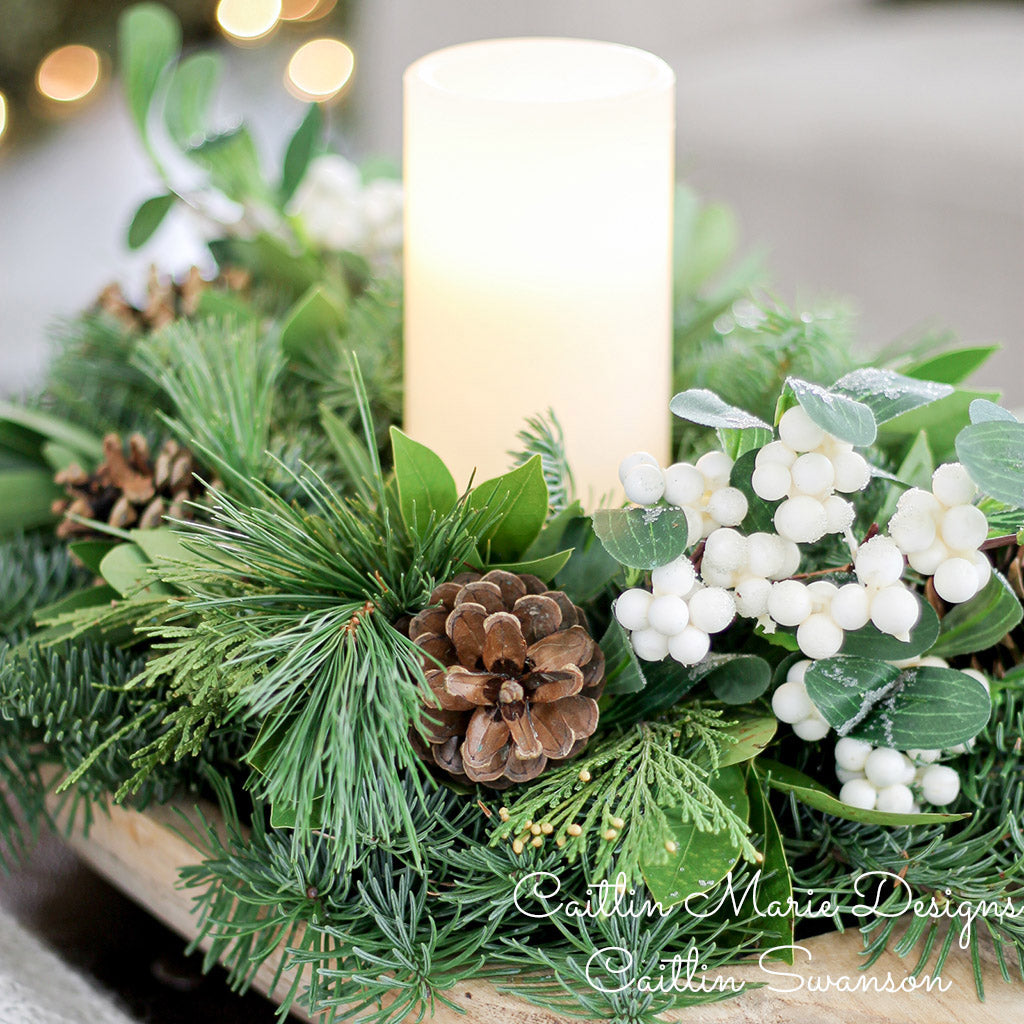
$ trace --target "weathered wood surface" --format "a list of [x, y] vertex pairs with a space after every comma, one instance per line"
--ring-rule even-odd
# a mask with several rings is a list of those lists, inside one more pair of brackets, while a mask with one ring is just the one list
[[[767, 978], [756, 965], [730, 970], [730, 977], [772, 982], [776, 988], [791, 991], [752, 990], [735, 999], [681, 1011], [673, 1017], [688, 1024], [846, 1024], [855, 1020], [860, 1024], [1010, 1024], [1024, 1020], [1024, 985], [1003, 983], [991, 950], [985, 951], [986, 1002], [976, 1000], [969, 956], [954, 949], [943, 974], [946, 991], [863, 992], [814, 991], [815, 983], [845, 978], [860, 984], [865, 974], [882, 982], [890, 975], [897, 986], [914, 964], [887, 953], [867, 972], [859, 971], [861, 935], [855, 932], [823, 934], [804, 943], [813, 959], [801, 958], [792, 969], [776, 963], [772, 969], [800, 976]], [[187, 940], [195, 936], [195, 920], [190, 911], [192, 895], [178, 887], [178, 867], [196, 861], [197, 853], [178, 832], [184, 821], [172, 807], [157, 806], [143, 814], [118, 807], [96, 817], [87, 839], [75, 830], [68, 842], [89, 865]], [[464, 984], [447, 995], [466, 1012], [461, 1014], [441, 1005], [432, 1019], [435, 1024], [557, 1024], [557, 1015], [496, 991], [492, 985], [483, 981]], [[279, 957], [264, 964], [254, 982], [257, 989], [273, 999], [271, 988]], [[208, 820], [216, 820], [217, 811], [207, 804], [202, 809]]]

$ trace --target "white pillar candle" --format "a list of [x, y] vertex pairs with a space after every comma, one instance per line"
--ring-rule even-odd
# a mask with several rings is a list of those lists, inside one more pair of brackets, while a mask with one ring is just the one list
[[462, 487], [475, 469], [477, 482], [506, 470], [525, 418], [552, 408], [563, 426], [580, 497], [590, 503], [618, 487], [616, 468], [622, 456], [641, 448], [663, 459], [668, 456], [671, 361], [671, 237], [674, 137], [674, 76], [667, 64], [647, 52], [609, 43], [555, 38], [494, 40], [460, 45], [431, 54], [411, 65], [405, 73], [405, 425], [408, 432], [444, 457]]

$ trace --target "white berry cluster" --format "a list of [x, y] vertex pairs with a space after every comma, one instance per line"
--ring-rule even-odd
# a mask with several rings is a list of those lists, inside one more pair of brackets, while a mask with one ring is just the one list
[[852, 526], [855, 516], [853, 505], [836, 492], [851, 493], [862, 490], [868, 485], [871, 475], [870, 465], [850, 444], [830, 435], [812, 421], [802, 407], [794, 406], [785, 412], [779, 422], [779, 439], [758, 450], [751, 482], [754, 492], [767, 502], [784, 499], [775, 512], [774, 525], [781, 536], [797, 543], [814, 543], [827, 534], [842, 534]]
[[742, 491], [729, 485], [733, 462], [723, 451], [711, 451], [700, 457], [695, 464], [675, 463], [663, 469], [655, 457], [645, 452], [637, 452], [624, 459], [620, 466], [619, 476], [628, 499], [638, 505], [647, 506], [655, 504], [663, 499], [670, 505], [682, 508], [686, 514], [689, 538], [693, 544], [721, 526], [735, 527], [742, 522], [748, 512], [748, 501]]
[[899, 813], [918, 813], [921, 809], [921, 802], [942, 807], [954, 801], [960, 790], [960, 777], [955, 768], [936, 763], [942, 755], [942, 751], [914, 749], [903, 752], [890, 747], [875, 747], [869, 742], [844, 736], [837, 743], [835, 749], [836, 772], [841, 784], [839, 799], [848, 805], [862, 809]]
[[900, 498], [888, 528], [890, 535], [916, 571], [932, 577], [936, 593], [946, 602], [956, 604], [969, 600], [986, 585], [991, 574], [990, 562], [979, 549], [989, 535], [985, 514], [973, 504], [978, 489], [960, 462], [941, 465], [933, 474], [931, 492], [916, 488], [906, 491]]
[[791, 725], [795, 734], [806, 741], [816, 741], [824, 738], [830, 731], [830, 725], [808, 696], [805, 684], [805, 674], [813, 661], [804, 659], [793, 664], [788, 671], [786, 680], [776, 689], [772, 697], [772, 707], [777, 719]]
[[692, 562], [684, 555], [652, 572], [653, 593], [643, 589], [626, 590], [615, 602], [614, 613], [620, 624], [630, 632], [630, 640], [636, 656], [647, 661], [659, 661], [669, 656], [684, 665], [698, 664], [710, 650], [710, 635], [724, 631], [734, 619], [736, 606], [733, 596], [725, 588], [706, 585], [698, 579]]
[[738, 614], [750, 618], [763, 618], [768, 612], [768, 605], [773, 581], [786, 579], [799, 569], [801, 554], [797, 545], [774, 534], [759, 532], [746, 536], [731, 528], [723, 527], [714, 531], [707, 537], [701, 563], [701, 577], [707, 585], [732, 589]]

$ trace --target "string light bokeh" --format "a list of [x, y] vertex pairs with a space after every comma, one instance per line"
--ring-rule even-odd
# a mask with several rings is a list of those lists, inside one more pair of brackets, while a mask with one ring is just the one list
[[40, 95], [48, 100], [63, 104], [75, 103], [84, 99], [95, 90], [101, 79], [102, 66], [99, 54], [93, 48], [78, 44], [71, 44], [52, 50], [39, 64], [36, 75], [36, 87]]
[[285, 77], [285, 83], [290, 92], [298, 98], [310, 102], [325, 102], [339, 95], [350, 80], [355, 66], [355, 56], [350, 47], [338, 39], [326, 37], [307, 42], [298, 48], [289, 62]]

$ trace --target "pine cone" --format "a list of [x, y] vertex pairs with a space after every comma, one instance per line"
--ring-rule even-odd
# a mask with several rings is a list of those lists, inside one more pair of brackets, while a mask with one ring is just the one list
[[212, 281], [205, 280], [197, 267], [191, 267], [181, 283], [160, 275], [152, 265], [148, 273], [146, 301], [143, 308], [137, 308], [129, 301], [118, 283], [110, 284], [102, 290], [96, 301], [97, 308], [109, 314], [130, 330], [139, 330], [144, 333], [160, 329], [181, 316], [191, 316], [196, 313], [202, 293], [213, 286], [232, 291], [246, 291], [251, 281], [247, 271], [236, 268], [226, 268]]
[[597, 700], [604, 686], [604, 656], [586, 629], [583, 612], [561, 591], [548, 591], [538, 577], [493, 570], [483, 576], [469, 572], [437, 587], [431, 596], [432, 606], [416, 615], [409, 624], [408, 635], [432, 657], [423, 659], [426, 679], [439, 706], [425, 707], [423, 720], [428, 744], [418, 743], [422, 757], [450, 775], [501, 789], [536, 778], [548, 765], [566, 760], [581, 751], [599, 723]]
[[[202, 494], [203, 486], [194, 473], [195, 465], [191, 453], [171, 439], [165, 442], [153, 464], [148, 445], [140, 433], [129, 436], [127, 457], [119, 434], [110, 433], [103, 440], [104, 460], [92, 475], [75, 464], [57, 474], [54, 481], [65, 488], [68, 498], [54, 503], [53, 512], [59, 515], [71, 514], [107, 523], [118, 528], [157, 528], [165, 517], [190, 520], [192, 511], [187, 503]], [[57, 528], [57, 535], [63, 539], [91, 535], [90, 527], [66, 517]]]

